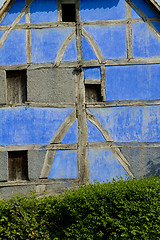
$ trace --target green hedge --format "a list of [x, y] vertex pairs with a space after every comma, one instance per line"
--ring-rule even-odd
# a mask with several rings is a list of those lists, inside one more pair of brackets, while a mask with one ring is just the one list
[[56, 240], [71, 239], [77, 239], [81, 240], [85, 239], [89, 240], [93, 239], [97, 240], [102, 239], [120, 239], [127, 240], [132, 239], [145, 240], [150, 239], [155, 240], [160, 239], [160, 177], [154, 177], [137, 180], [120, 180], [102, 184], [98, 183], [82, 186], [77, 190], [70, 190], [65, 193], [65, 195], [56, 197], [53, 196], [41, 198], [37, 198], [34, 194], [28, 198], [24, 197], [18, 197], [11, 199], [0, 201], [0, 239], [52, 239]]

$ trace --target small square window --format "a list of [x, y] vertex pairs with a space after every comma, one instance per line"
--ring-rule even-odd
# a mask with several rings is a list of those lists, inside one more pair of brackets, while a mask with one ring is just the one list
[[99, 84], [85, 84], [85, 101], [88, 102], [100, 102], [102, 101], [101, 90], [101, 85]]
[[9, 152], [8, 153], [8, 180], [11, 181], [28, 180], [28, 162], [27, 151], [11, 151]]
[[24, 103], [26, 100], [27, 102], [27, 77], [26, 70], [22, 70], [18, 71], [6, 71], [7, 90], [7, 104], [15, 104]]
[[76, 9], [75, 4], [62, 4], [62, 21], [65, 22], [76, 22]]

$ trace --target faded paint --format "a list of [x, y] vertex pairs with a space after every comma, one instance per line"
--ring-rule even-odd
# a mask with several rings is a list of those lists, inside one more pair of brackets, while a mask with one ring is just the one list
[[49, 144], [51, 140], [60, 126], [67, 116], [74, 109], [60, 108], [44, 108], [19, 107], [15, 108], [0, 108], [0, 127], [1, 125], [0, 134], [0, 145], [10, 145], [39, 144]]
[[[11, 32], [4, 43], [4, 44], [0, 49], [0, 65], [20, 64], [22, 64], [26, 63], [26, 51], [25, 34], [25, 30], [13, 30], [15, 31], [11, 31]], [[0, 32], [0, 37], [2, 36], [2, 32]], [[6, 53], [7, 51], [7, 55]]]
[[118, 66], [110, 66], [106, 67], [106, 92], [107, 100], [111, 101], [114, 100], [144, 100], [159, 99], [160, 97], [160, 86], [159, 82], [160, 64], [152, 65], [140, 65]]
[[106, 142], [106, 141], [99, 129], [91, 123], [91, 122], [87, 120], [87, 130], [88, 142]]
[[125, 1], [123, 0], [106, 1], [88, 0], [81, 0], [80, 8], [81, 20], [84, 21], [106, 20], [110, 20], [123, 19], [126, 17]]
[[66, 37], [70, 34], [73, 29], [74, 28], [52, 28], [48, 29], [39, 29], [41, 30], [32, 29], [32, 59], [33, 63], [53, 62], [55, 61], [58, 51], [60, 48]]
[[90, 182], [92, 182], [96, 181], [101, 182], [112, 181], [114, 177], [115, 180], [116, 179], [121, 177], [126, 178], [128, 175], [114, 155], [111, 150], [101, 149], [89, 149], [89, 178]]
[[160, 55], [160, 43], [156, 36], [151, 32], [145, 23], [135, 23], [137, 24], [133, 24], [133, 53], [134, 57], [159, 57]]
[[75, 150], [57, 150], [56, 153], [51, 169], [49, 175], [49, 179], [52, 178], [78, 178], [78, 166], [77, 151]]
[[96, 42], [102, 53], [103, 57], [107, 59], [118, 58], [126, 58], [126, 26], [124, 25], [118, 26], [101, 26], [95, 25], [97, 26], [86, 26], [84, 27], [88, 32], [91, 36]]
[[56, 22], [57, 20], [57, 1], [55, 0], [45, 0], [45, 3], [44, 0], [34, 0], [30, 7], [31, 9], [31, 21], [32, 23], [45, 22]]

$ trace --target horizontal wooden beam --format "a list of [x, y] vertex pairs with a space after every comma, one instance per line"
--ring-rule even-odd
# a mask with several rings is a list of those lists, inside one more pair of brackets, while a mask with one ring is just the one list
[[10, 151], [15, 151], [32, 150], [70, 150], [77, 149], [77, 144], [54, 144], [42, 145], [38, 145], [32, 144], [34, 145], [12, 145], [2, 146], [1, 144], [0, 149], [1, 152]]
[[[82, 67], [99, 67], [103, 65], [108, 66], [112, 66], [131, 65], [139, 65], [156, 64], [160, 64], [160, 57], [154, 57], [152, 58], [140, 58], [126, 59], [128, 58], [120, 59], [104, 59], [104, 61], [101, 65], [98, 60], [87, 60], [82, 62]], [[54, 61], [53, 63], [49, 63], [33, 64], [29, 64], [11, 65], [0, 65], [0, 70], [21, 70], [25, 69], [30, 70], [46, 68], [51, 68], [55, 67]], [[57, 67], [64, 68], [76, 68], [77, 66], [77, 61], [64, 61]]]
[[[37, 23], [33, 23], [17, 24], [13, 29], [13, 30], [26, 29], [43, 29], [47, 28], [68, 27], [75, 27], [75, 23], [73, 22], [61, 22], [57, 21], [59, 22], [51, 22]], [[79, 23], [83, 26], [84, 25], [99, 25], [103, 26], [112, 25], [123, 25], [128, 23], [128, 19], [123, 19], [121, 20], [113, 20], [89, 21], [82, 21]], [[143, 19], [139, 18], [135, 19], [130, 19], [131, 23], [135, 23], [144, 22]], [[9, 27], [11, 25], [7, 25], [5, 26], [0, 26], [0, 30], [2, 31], [6, 31]], [[160, 22], [160, 19], [158, 18], [147, 18], [152, 22]]]
[[106, 149], [123, 148], [160, 148], [160, 142], [99, 142], [95, 143], [88, 143], [87, 146], [88, 148], [103, 149], [108, 148]]
[[157, 99], [153, 100], [123, 100], [119, 101], [121, 100], [113, 101], [100, 102], [90, 103], [86, 103], [86, 107], [90, 108], [99, 107], [97, 108], [101, 107], [99, 108], [106, 107], [118, 107], [122, 106], [126, 107], [131, 106], [145, 106], [160, 105], [160, 99]]

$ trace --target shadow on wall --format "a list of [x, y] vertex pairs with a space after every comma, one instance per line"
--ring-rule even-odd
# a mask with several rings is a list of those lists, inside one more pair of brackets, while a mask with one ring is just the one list
[[158, 157], [158, 158], [153, 160], [152, 162], [152, 160], [148, 161], [147, 166], [146, 166], [148, 170], [146, 171], [149, 173], [145, 175], [145, 177], [149, 177], [155, 175], [155, 176], [159, 176], [160, 174], [160, 157]]
[[86, 5], [87, 7], [87, 9], [105, 8], [105, 9], [107, 8], [111, 8], [117, 6], [120, 1], [121, 0], [116, 0], [112, 1], [108, 0], [104, 2], [104, 0], [97, 0], [99, 1], [95, 0], [90, 1], [92, 0], [81, 0], [81, 2], [85, 2], [83, 1], [87, 2], [85, 3], [85, 7], [83, 7], [83, 4], [81, 5], [82, 7], [80, 8], [83, 9], [81, 10], [86, 9]]

